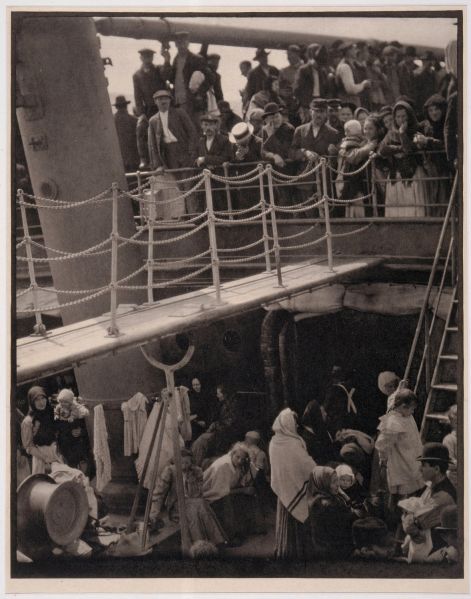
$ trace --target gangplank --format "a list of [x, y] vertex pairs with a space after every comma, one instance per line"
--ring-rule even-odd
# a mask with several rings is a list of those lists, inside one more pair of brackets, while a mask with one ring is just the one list
[[43, 337], [30, 337], [19, 339], [17, 345], [17, 382], [22, 383], [78, 366], [88, 360], [109, 355], [142, 345], [167, 335], [185, 332], [225, 317], [237, 315], [304, 292], [322, 287], [349, 276], [358, 274], [379, 265], [381, 258], [362, 258], [356, 259], [335, 259], [333, 272], [329, 269], [327, 258], [282, 267], [283, 286], [278, 286], [275, 273], [261, 273], [226, 283], [221, 288], [221, 302], [217, 302], [213, 286], [150, 304], [139, 306], [121, 305], [117, 312], [118, 336], [108, 336], [109, 314], [55, 329]]

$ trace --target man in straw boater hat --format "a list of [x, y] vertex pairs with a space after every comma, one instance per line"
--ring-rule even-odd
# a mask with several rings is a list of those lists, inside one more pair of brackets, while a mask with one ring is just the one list
[[122, 95], [118, 95], [113, 105], [116, 109], [114, 119], [125, 170], [127, 172], [133, 172], [138, 168], [140, 160], [137, 145], [137, 133], [136, 129], [138, 120], [134, 115], [129, 114], [127, 105], [131, 103]]
[[139, 52], [142, 65], [133, 75], [134, 99], [135, 103], [136, 115], [138, 117], [137, 134], [137, 141], [139, 150], [140, 162], [139, 168], [143, 169], [147, 167], [149, 162], [147, 146], [147, 137], [148, 121], [157, 111], [153, 98], [153, 94], [159, 90], [163, 90], [167, 88], [166, 82], [170, 73], [170, 55], [166, 47], [162, 45], [161, 55], [164, 57], [164, 65], [156, 65], [153, 63], [155, 51], [149, 48], [142, 48]]
[[[262, 160], [262, 142], [260, 138], [254, 135], [254, 128], [251, 123], [241, 122], [233, 126], [229, 136], [229, 140], [232, 145], [232, 161], [238, 164], [235, 174], [240, 175], [244, 174], [255, 168], [256, 164]], [[232, 195], [236, 199], [234, 208], [239, 209], [244, 209], [254, 204], [258, 201], [258, 189], [249, 189], [241, 187]]]
[[268, 79], [277, 78], [278, 76], [278, 69], [268, 64], [268, 57], [270, 53], [262, 48], [257, 48], [254, 60], [260, 64], [249, 72], [247, 77], [246, 94], [247, 105], [254, 94], [266, 88]]

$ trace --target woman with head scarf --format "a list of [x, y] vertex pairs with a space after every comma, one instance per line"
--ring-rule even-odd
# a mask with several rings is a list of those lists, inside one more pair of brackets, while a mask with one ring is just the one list
[[54, 411], [51, 405], [44, 389], [39, 386], [32, 386], [28, 392], [28, 399], [29, 409], [28, 413], [21, 423], [21, 437], [23, 446], [28, 455], [32, 455], [32, 474], [38, 474], [45, 473], [52, 463], [57, 462], [63, 463], [63, 460], [58, 451], [56, 440], [56, 431], [54, 419]]
[[401, 100], [396, 103], [393, 110], [393, 127], [386, 135], [379, 147], [379, 154], [389, 160], [390, 168], [389, 180], [386, 185], [385, 212], [385, 217], [423, 217], [426, 213], [425, 203], [427, 194], [425, 175], [421, 156], [418, 151], [417, 134], [421, 132], [414, 110], [407, 102]]
[[316, 400], [312, 400], [307, 405], [301, 419], [301, 427], [300, 434], [305, 442], [307, 451], [317, 464], [324, 464], [336, 458], [336, 454], [332, 438], [326, 426], [320, 405]]
[[314, 550], [314, 557], [321, 559], [345, 559], [353, 552], [352, 525], [359, 517], [348, 504], [340, 490], [339, 479], [335, 470], [326, 466], [315, 466], [311, 473], [308, 486], [309, 498], [309, 519], [312, 543]]
[[427, 182], [428, 190], [428, 195], [431, 204], [437, 204], [429, 210], [431, 216], [444, 216], [450, 192], [450, 170], [445, 151], [444, 131], [447, 108], [447, 101], [438, 94], [434, 94], [427, 99], [424, 105], [425, 120], [421, 124], [423, 134], [417, 133], [416, 138], [419, 149], [425, 150], [424, 157], [424, 167], [428, 177], [435, 178]]
[[309, 476], [316, 464], [307, 452], [305, 442], [297, 432], [297, 422], [295, 413], [289, 408], [282, 410], [275, 420], [272, 429], [274, 433], [269, 446], [269, 455], [271, 467], [271, 487], [277, 497], [276, 538], [275, 557], [279, 559], [304, 559], [309, 553], [309, 541], [306, 527], [304, 526], [309, 514], [307, 498], [307, 489]]

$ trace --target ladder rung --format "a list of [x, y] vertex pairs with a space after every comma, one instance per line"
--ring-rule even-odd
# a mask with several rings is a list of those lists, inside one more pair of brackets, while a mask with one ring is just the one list
[[428, 419], [441, 421], [448, 422], [448, 416], [444, 413], [428, 413], [430, 414], [426, 414], [426, 418]]
[[432, 388], [438, 390], [453, 392], [457, 392], [458, 388], [457, 384], [453, 383], [438, 383], [433, 385], [432, 384]]
[[458, 327], [456, 326], [451, 326], [450, 328], [450, 326], [446, 328], [447, 332], [451, 332], [456, 333], [458, 332]]
[[458, 359], [458, 355], [454, 354], [442, 354], [442, 355], [438, 357], [442, 360], [453, 361], [457, 361]]

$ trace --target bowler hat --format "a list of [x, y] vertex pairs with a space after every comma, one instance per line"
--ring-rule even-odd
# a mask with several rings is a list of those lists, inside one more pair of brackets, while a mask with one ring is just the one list
[[112, 105], [116, 107], [124, 106], [131, 103], [130, 101], [127, 101], [124, 95], [118, 95], [115, 100], [115, 103]]
[[440, 518], [440, 526], [435, 527], [435, 530], [444, 532], [449, 531], [458, 530], [458, 510], [456, 505], [448, 505], [441, 511]]
[[252, 59], [258, 61], [261, 57], [265, 57], [269, 55], [270, 53], [271, 52], [267, 52], [264, 48], [258, 48], [256, 51], [255, 57]]
[[155, 92], [154, 91], [153, 98], [154, 100], [158, 98], [165, 97], [172, 98], [172, 95], [170, 91], [168, 90], [159, 90]]
[[33, 560], [49, 556], [53, 546], [66, 546], [79, 538], [83, 531], [88, 519], [89, 507], [85, 489], [81, 484], [71, 481], [58, 484], [49, 476], [42, 474], [36, 474], [28, 477], [21, 483], [17, 490], [17, 529], [18, 549]]
[[278, 104], [274, 102], [270, 102], [266, 104], [266, 105], [263, 112], [263, 118], [279, 113], [282, 110]]
[[233, 143], [237, 144], [247, 140], [252, 136], [254, 128], [252, 124], [244, 122], [239, 122], [234, 126], [229, 134], [229, 140]]
[[428, 443], [424, 444], [422, 451], [422, 455], [418, 459], [419, 461], [448, 463], [451, 461], [449, 457], [449, 452], [447, 447], [441, 443], [433, 442]]
[[138, 51], [139, 54], [144, 55], [150, 55], [148, 54], [154, 55], [155, 53], [155, 51], [151, 49], [147, 48], [143, 48]]

